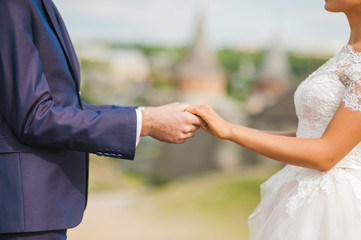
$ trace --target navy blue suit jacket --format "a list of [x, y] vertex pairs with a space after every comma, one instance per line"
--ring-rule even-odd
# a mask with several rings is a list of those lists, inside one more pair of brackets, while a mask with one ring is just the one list
[[80, 76], [79, 64], [71, 42], [61, 17], [51, 0], [0, 0], [0, 232], [28, 232], [71, 228], [80, 223], [86, 203], [88, 163], [88, 152], [102, 155], [128, 159], [134, 159], [136, 136], [136, 114], [134, 108], [128, 107], [86, 105], [81, 101], [79, 92]]

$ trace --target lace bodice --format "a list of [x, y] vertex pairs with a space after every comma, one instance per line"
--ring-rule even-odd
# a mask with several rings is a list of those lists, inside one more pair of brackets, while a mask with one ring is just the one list
[[[337, 110], [341, 102], [348, 108], [361, 113], [361, 53], [355, 52], [351, 46], [347, 45], [338, 53], [302, 82], [297, 89], [294, 96], [296, 111], [299, 121], [297, 132], [297, 137], [304, 138], [320, 138]], [[336, 167], [342, 167], [361, 168], [361, 144], [358, 144]]]
[[[302, 138], [320, 138], [323, 134], [339, 106], [342, 104], [347, 108], [361, 113], [361, 53], [355, 52], [351, 46], [345, 46], [342, 50], [329, 60], [300, 84], [296, 91], [294, 96], [296, 111], [299, 121], [297, 132], [297, 137]], [[288, 165], [263, 184], [264, 188], [273, 189], [270, 191], [276, 194], [283, 185], [290, 183], [296, 180], [298, 184], [296, 193], [288, 199], [286, 207], [286, 213], [292, 218], [297, 210], [303, 206], [312, 202], [314, 198], [321, 194], [329, 196], [336, 192], [335, 186], [334, 182], [340, 182], [348, 184], [352, 187], [355, 198], [359, 200], [360, 221], [361, 219], [361, 180], [354, 176], [351, 169], [361, 170], [361, 142], [333, 168], [327, 172], [320, 172], [316, 170]]]

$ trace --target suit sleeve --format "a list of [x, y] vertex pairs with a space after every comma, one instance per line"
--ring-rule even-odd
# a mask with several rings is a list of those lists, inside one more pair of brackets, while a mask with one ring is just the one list
[[138, 108], [139, 107], [129, 107], [125, 106], [109, 105], [100, 105], [88, 104], [83, 101], [82, 104], [84, 110], [93, 110], [110, 109], [127, 110], [134, 110]]
[[32, 28], [31, 15], [27, 1], [4, 0], [0, 2], [0, 111], [13, 131], [22, 142], [31, 146], [44, 149], [59, 149], [88, 152], [112, 157], [134, 159], [136, 140], [136, 127], [137, 123], [135, 110], [131, 108], [109, 109], [99, 109], [89, 108], [85, 111], [75, 107], [58, 107], [53, 100], [52, 93], [43, 72], [41, 61], [37, 48], [34, 43]]

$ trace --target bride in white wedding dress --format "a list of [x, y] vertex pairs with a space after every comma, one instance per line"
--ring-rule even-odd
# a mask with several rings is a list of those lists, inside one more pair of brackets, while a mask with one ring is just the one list
[[344, 47], [332, 58], [301, 83], [297, 89], [294, 96], [296, 110], [299, 121], [297, 133], [269, 132], [261, 131], [231, 124], [219, 117], [209, 106], [203, 105], [190, 107], [186, 110], [197, 115], [205, 121], [203, 129], [220, 138], [232, 141], [258, 153], [278, 161], [288, 163], [285, 167], [261, 185], [261, 202], [249, 218], [250, 234], [250, 239], [255, 240], [361, 240], [361, 234], [361, 0], [326, 0], [325, 9], [332, 12], [345, 12], [352, 30], [348, 44]]

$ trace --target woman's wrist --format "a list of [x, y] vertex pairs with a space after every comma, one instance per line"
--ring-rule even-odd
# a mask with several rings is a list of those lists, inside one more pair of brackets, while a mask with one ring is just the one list
[[228, 140], [232, 140], [232, 139], [234, 135], [234, 131], [235, 125], [234, 125], [230, 123], [226, 122], [225, 125], [225, 126], [222, 136], [220, 136], [221, 139]]

